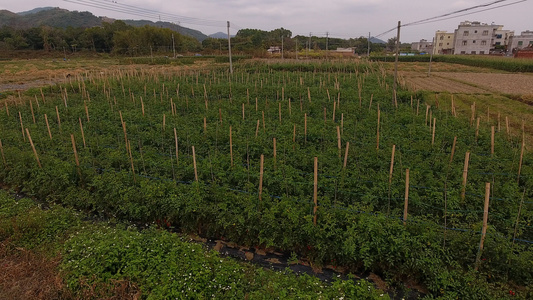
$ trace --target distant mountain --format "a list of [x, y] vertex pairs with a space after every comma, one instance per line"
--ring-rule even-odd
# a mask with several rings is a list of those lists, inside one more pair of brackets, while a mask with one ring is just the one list
[[386, 44], [386, 42], [380, 39], [373, 37], [371, 37], [370, 40], [371, 43], [382, 44]]
[[[216, 32], [218, 33], [211, 34], [207, 37], [218, 39], [227, 39], [227, 33], [221, 32]], [[231, 37], [235, 37], [235, 35], [230, 35]]]
[[41, 11], [50, 10], [55, 8], [53, 7], [41, 7], [39, 8], [35, 8], [31, 10], [22, 12], [18, 12], [17, 14], [21, 16], [37, 13]]
[[[25, 29], [44, 25], [48, 26], [61, 28], [74, 27], [88, 28], [96, 26], [101, 26], [103, 22], [112, 22], [116, 19], [105, 17], [98, 17], [89, 12], [70, 11], [56, 7], [42, 7], [19, 13], [15, 13], [5, 10], [0, 10], [0, 27], [7, 26]], [[154, 22], [146, 20], [124, 20], [125, 23], [137, 27], [148, 25], [158, 27], [171, 29], [181, 34], [193, 37], [200, 41], [209, 38], [200, 31], [184, 27], [168, 22]]]
[[200, 41], [200, 42], [208, 38], [208, 36], [197, 30], [192, 29], [181, 26], [173, 23], [167, 22], [160, 22], [162, 21], [154, 22], [146, 20], [123, 20], [126, 24], [137, 27], [141, 27], [146, 25], [163, 28], [167, 28], [177, 32], [184, 35], [193, 37]]

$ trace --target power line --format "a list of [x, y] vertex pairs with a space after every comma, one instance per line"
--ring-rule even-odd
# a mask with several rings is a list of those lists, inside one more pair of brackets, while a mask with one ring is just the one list
[[122, 4], [115, 1], [95, 0], [63, 0], [63, 1], [86, 6], [133, 15], [145, 17], [161, 21], [166, 21], [180, 23], [217, 27], [225, 27], [226, 23], [225, 21], [211, 20], [189, 17], [147, 9], [130, 5]]

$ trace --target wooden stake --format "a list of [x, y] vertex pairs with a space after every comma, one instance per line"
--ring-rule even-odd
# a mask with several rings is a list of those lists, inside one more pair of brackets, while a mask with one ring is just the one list
[[198, 182], [198, 177], [196, 161], [195, 151], [195, 147], [193, 146], [192, 146], [193, 162], [194, 171], [195, 177], [195, 181]]
[[336, 107], [336, 102], [334, 102], [333, 109], [332, 121], [335, 122]]
[[409, 190], [409, 170], [407, 167], [406, 171], [405, 190], [404, 212], [403, 217], [403, 224], [406, 225], [406, 223], [408, 215], [408, 208]]
[[166, 121], [166, 114], [163, 114], [163, 115], [162, 130], [165, 131]]
[[508, 136], [510, 133], [510, 126], [509, 119], [506, 115], [505, 120], [506, 118], [506, 130]]
[[30, 107], [32, 115], [33, 123], [35, 124], [36, 122], [34, 113], [33, 106], [31, 100], [30, 101]]
[[477, 271], [479, 267], [481, 260], [482, 251], [483, 251], [484, 242], [488, 225], [488, 211], [489, 207], [490, 191], [490, 184], [491, 183], [487, 182], [485, 188], [485, 196], [484, 209], [483, 222], [482, 233], [478, 252], [477, 256], [476, 261], [475, 271]]
[[462, 186], [463, 186], [461, 194], [461, 199], [463, 199], [464, 201], [465, 196], [467, 179], [468, 173], [469, 160], [470, 156], [470, 152], [466, 152], [465, 157], [464, 167], [463, 172], [463, 177]]
[[393, 172], [394, 162], [395, 154], [395, 150], [396, 146], [394, 144], [392, 147], [391, 162], [390, 166], [389, 181], [389, 185], [391, 184], [392, 180]]
[[305, 144], [307, 141], [307, 115], [305, 112], [304, 117], [304, 132]]
[[347, 162], [349, 151], [349, 141], [348, 143], [347, 141], [346, 146], [344, 161], [343, 167], [345, 170], [347, 166]]
[[262, 111], [262, 115], [263, 129], [266, 130], [265, 119], [265, 115], [264, 111]]
[[23, 138], [24, 142], [26, 140], [24, 128], [21, 115], [21, 112], [20, 111], [18, 112], [19, 116], [20, 124]]
[[179, 168], [179, 159], [178, 144], [177, 131], [175, 127], [174, 128], [175, 145], [175, 149], [176, 163]]
[[476, 122], [476, 126], [475, 139], [477, 142], [479, 131], [480, 117], [478, 117]]
[[262, 199], [263, 182], [264, 166], [264, 156], [265, 155], [261, 154], [260, 161], [260, 170], [259, 187], [259, 201], [263, 200]]
[[6, 112], [7, 116], [10, 116], [9, 111], [8, 104], [7, 106], [7, 101], [4, 101]]
[[61, 122], [59, 113], [58, 108], [59, 107], [55, 106], [57, 118], [59, 130], [61, 131]]
[[338, 151], [339, 159], [341, 156], [341, 140], [340, 127], [338, 126], [336, 127], [337, 131]]
[[449, 163], [450, 165], [453, 160], [454, 155], [456, 146], [457, 136], [455, 136], [454, 139], [452, 147], [450, 159]]
[[76, 147], [74, 135], [72, 133], [71, 135], [71, 139], [73, 150], [74, 153], [76, 166], [78, 167], [80, 166], [79, 161], [79, 160]]
[[274, 164], [274, 168], [276, 168], [276, 164], [277, 150], [276, 138], [274, 136], [273, 141], [273, 154]]
[[126, 147], [129, 153], [131, 165], [133, 178], [134, 182], [136, 182], [136, 179], [134, 165], [133, 157], [131, 148], [131, 144], [129, 140], [128, 140], [126, 144]]
[[233, 155], [232, 138], [232, 127], [230, 124], [229, 131], [230, 147], [230, 153], [231, 167], [233, 167]]
[[433, 118], [432, 136], [432, 145], [434, 145], [435, 137], [435, 132], [436, 118]]
[[81, 118], [79, 118], [79, 122], [82, 136], [84, 147], [85, 149], [86, 147], [86, 142], [85, 140], [83, 127], [82, 125]]
[[318, 195], [318, 157], [314, 157], [314, 175], [313, 194], [313, 199], [314, 203], [313, 216], [314, 214], [313, 221], [314, 225], [316, 225], [317, 221], [317, 211], [318, 205], [317, 201]]
[[518, 174], [517, 179], [517, 183], [519, 183], [520, 179], [522, 165], [524, 152], [525, 148], [525, 141], [524, 139], [522, 140], [521, 151], [519, 163]]
[[260, 121], [258, 118], [257, 123], [255, 135], [256, 139], [257, 138], [259, 129]]
[[39, 168], [42, 168], [42, 166], [39, 159], [37, 152], [34, 145], [30, 134], [28, 129], [26, 128], [25, 130], [31, 145], [34, 155], [39, 166]]
[[[87, 121], [88, 122], [90, 121], [89, 110], [88, 112], [88, 107], [84, 101], [84, 103], [85, 109]], [[142, 100], [142, 97], [141, 98]], [[144, 116], [144, 113], [143, 114]]]
[[495, 127], [493, 126], [491, 126], [491, 157], [495, 156], [494, 155], [494, 151], [495, 135]]

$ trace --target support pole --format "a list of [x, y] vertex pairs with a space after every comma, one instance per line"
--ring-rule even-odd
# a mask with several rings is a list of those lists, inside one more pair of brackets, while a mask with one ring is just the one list
[[230, 67], [230, 73], [233, 74], [232, 60], [231, 47], [230, 27], [230, 23], [228, 20], [227, 22], [227, 26], [228, 44], [229, 57]]
[[[395, 55], [394, 77], [393, 91], [395, 96], [397, 93], [397, 82], [398, 76], [397, 78], [398, 64], [399, 51], [400, 43], [400, 35], [401, 21], [398, 21], [397, 34], [396, 46]], [[395, 99], [393, 99], [393, 103], [391, 104], [395, 105]]]

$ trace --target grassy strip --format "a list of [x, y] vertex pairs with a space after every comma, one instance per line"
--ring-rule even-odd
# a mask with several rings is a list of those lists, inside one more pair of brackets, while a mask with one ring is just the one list
[[[533, 72], [533, 61], [526, 59], [516, 59], [504, 57], [478, 56], [468, 56], [446, 55], [437, 55], [433, 57], [433, 62], [438, 62], [451, 63], [477, 67], [489, 68], [512, 72]], [[399, 56], [398, 60], [401, 62], [429, 62], [431, 56], [427, 55], [416, 55], [414, 56]], [[376, 56], [369, 58], [374, 61], [389, 62], [395, 62], [395, 56]]]
[[[33, 250], [29, 255], [42, 252], [53, 257], [59, 252], [61, 273], [68, 289], [59, 283], [57, 289], [45, 295], [67, 298], [97, 298], [121, 295], [141, 295], [145, 299], [193, 298], [269, 299], [274, 298], [363, 299], [388, 299], [387, 295], [375, 289], [367, 281], [334, 280], [330, 285], [307, 275], [297, 276], [289, 271], [279, 273], [220, 257], [217, 252], [205, 249], [202, 245], [187, 242], [184, 237], [154, 228], [143, 230], [121, 224], [104, 223], [92, 223], [81, 220], [81, 216], [72, 210], [57, 206], [42, 211], [31, 199], [24, 198], [17, 201], [3, 190], [0, 194], [0, 241], [1, 245], [0, 260], [16, 257], [15, 253], [23, 248]], [[52, 257], [47, 264], [46, 258], [37, 273], [50, 272], [50, 265], [55, 266]], [[0, 277], [0, 295], [8, 296], [7, 279]]]

